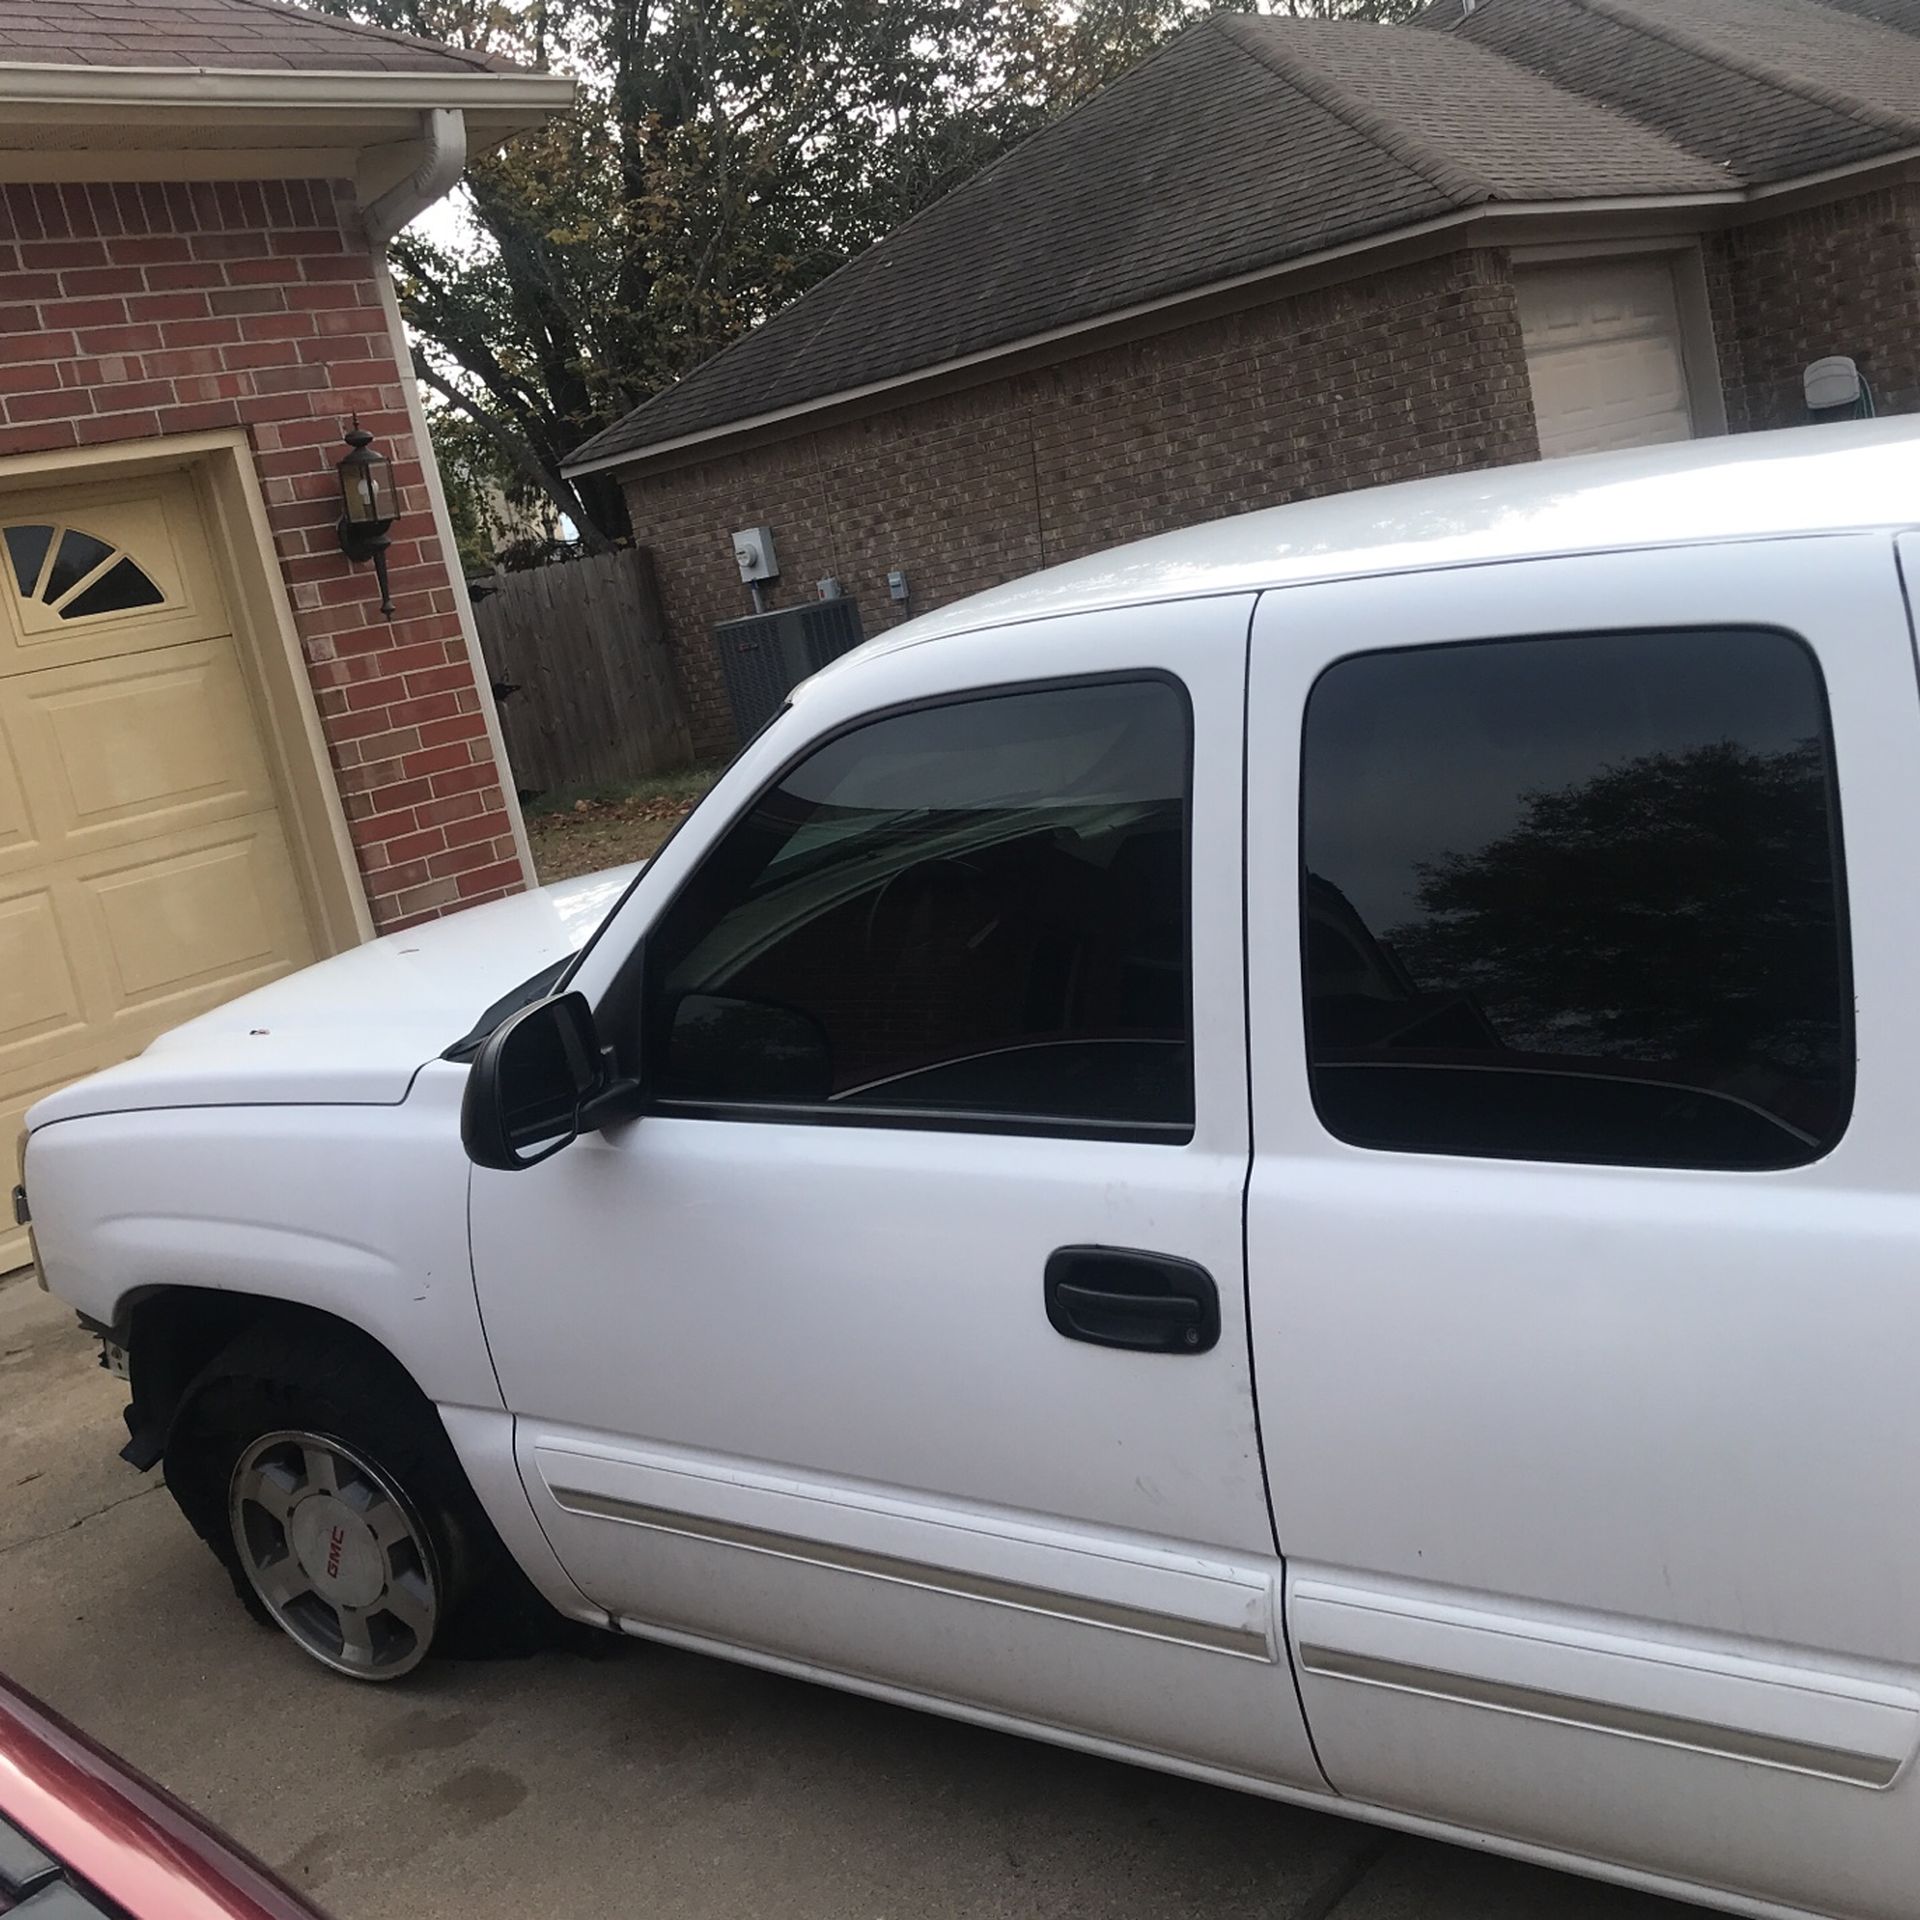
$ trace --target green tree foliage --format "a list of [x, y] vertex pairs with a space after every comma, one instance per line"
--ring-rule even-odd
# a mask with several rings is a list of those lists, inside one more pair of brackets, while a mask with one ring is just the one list
[[1286, 13], [1397, 19], [1418, 10], [1413, 0], [1107, 0], [318, 0], [328, 11], [579, 76], [579, 107], [547, 129], [468, 163], [459, 238], [406, 232], [391, 249], [404, 311], [417, 342], [416, 367], [444, 418], [463, 419], [485, 440], [502, 484], [541, 491], [595, 546], [625, 530], [619, 491], [605, 479], [564, 480], [559, 464], [571, 449], [774, 310], [1216, 4]]

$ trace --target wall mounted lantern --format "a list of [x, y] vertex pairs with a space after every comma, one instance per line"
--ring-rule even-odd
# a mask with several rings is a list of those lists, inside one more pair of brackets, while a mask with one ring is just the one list
[[343, 508], [337, 531], [342, 551], [352, 563], [373, 562], [381, 594], [380, 612], [390, 618], [394, 611], [388, 581], [387, 564], [388, 536], [397, 516], [391, 512], [391, 466], [388, 458], [372, 448], [372, 435], [360, 427], [356, 416], [352, 428], [343, 436], [350, 450], [337, 464]]

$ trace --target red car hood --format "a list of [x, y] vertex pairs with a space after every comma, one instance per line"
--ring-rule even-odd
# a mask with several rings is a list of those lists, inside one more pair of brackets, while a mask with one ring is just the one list
[[0, 1679], [0, 1914], [23, 1903], [45, 1886], [64, 1880], [88, 1907], [100, 1895], [134, 1920], [324, 1920], [318, 1910], [163, 1789], [127, 1766], [31, 1696]]

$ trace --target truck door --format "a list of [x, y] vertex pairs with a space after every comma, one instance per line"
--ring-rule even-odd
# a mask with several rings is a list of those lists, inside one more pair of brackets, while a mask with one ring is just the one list
[[1920, 1527], [1909, 1523], [1920, 1444], [1920, 1154], [1915, 1151], [1920, 903], [1914, 855], [1920, 708], [1891, 536], [1864, 535], [1563, 559], [1273, 592], [1259, 602], [1251, 663], [1249, 873], [1255, 1160], [1248, 1205], [1253, 1344], [1277, 1534], [1289, 1557], [1288, 1622], [1316, 1751], [1340, 1793], [1828, 1913], [1904, 1915], [1920, 1878]]
[[1317, 1785], [1279, 1629], [1280, 1574], [1262, 1487], [1244, 1316], [1242, 1201], [1248, 1160], [1241, 898], [1241, 750], [1250, 596], [1135, 609], [912, 647], [811, 685], [648, 872], [581, 974], [604, 1036], [634, 1035], [651, 1109], [524, 1174], [477, 1173], [472, 1191], [474, 1274], [527, 1489], [572, 1578], [631, 1628], [1140, 1752]]

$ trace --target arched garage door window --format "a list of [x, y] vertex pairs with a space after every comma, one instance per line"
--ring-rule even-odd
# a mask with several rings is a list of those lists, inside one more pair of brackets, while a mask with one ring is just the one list
[[21, 599], [42, 602], [66, 621], [161, 604], [165, 596], [136, 562], [119, 548], [77, 527], [43, 524], [15, 524], [4, 528], [4, 540], [14, 582]]

